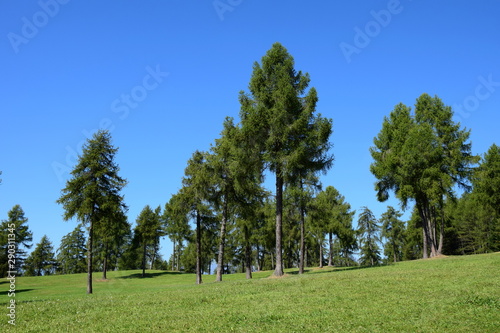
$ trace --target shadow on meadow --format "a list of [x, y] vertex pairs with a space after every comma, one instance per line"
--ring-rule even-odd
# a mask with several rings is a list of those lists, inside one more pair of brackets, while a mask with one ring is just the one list
[[[16, 289], [15, 292], [15, 294], [18, 294], [23, 292], [27, 292], [35, 290], [36, 289]], [[0, 296], [5, 296], [9, 294], [9, 291], [1, 291], [0, 294]]]
[[144, 277], [143, 278], [142, 273], [136, 273], [128, 275], [116, 277], [116, 279], [133, 279], [152, 278], [167, 275], [180, 275], [185, 273], [177, 272], [165, 271], [167, 272], [162, 272], [146, 273]]
[[[325, 266], [322, 268], [317, 267], [306, 269], [304, 271], [305, 273], [310, 274], [334, 273], [339, 272], [357, 270], [369, 269], [378, 267], [391, 266], [389, 265], [378, 265], [374, 266], [349, 266], [345, 267], [331, 266]], [[298, 271], [294, 271], [292, 272], [287, 273], [293, 275], [298, 275]]]

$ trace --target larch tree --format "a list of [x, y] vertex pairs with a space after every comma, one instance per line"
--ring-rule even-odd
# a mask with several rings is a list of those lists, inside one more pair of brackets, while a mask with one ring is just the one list
[[310, 204], [310, 211], [306, 218], [310, 227], [309, 231], [313, 238], [317, 247], [318, 251], [318, 267], [323, 269], [324, 261], [324, 251], [325, 237], [327, 233], [325, 227], [324, 223], [324, 219], [323, 208], [321, 207], [323, 203], [318, 198], [319, 192], [316, 197], [314, 197]]
[[482, 158], [478, 167], [474, 172], [472, 179], [473, 190], [469, 193], [464, 193], [458, 202], [454, 211], [454, 218], [460, 244], [460, 252], [464, 254], [473, 254], [500, 251], [500, 147], [493, 144]]
[[115, 221], [112, 217], [119, 211], [126, 210], [126, 206], [123, 202], [123, 196], [119, 193], [128, 182], [118, 175], [119, 168], [115, 161], [115, 155], [118, 149], [113, 147], [111, 143], [111, 136], [108, 131], [99, 130], [87, 141], [82, 150], [82, 154], [78, 159], [77, 164], [71, 172], [72, 178], [68, 180], [57, 203], [61, 204], [65, 211], [63, 217], [65, 221], [75, 218], [88, 227], [87, 248], [87, 293], [92, 295], [93, 250], [94, 232], [106, 228], [101, 224], [109, 224]]
[[172, 261], [172, 265], [171, 267], [172, 271], [179, 270], [180, 255], [180, 251], [183, 241], [189, 238], [191, 231], [189, 226], [188, 211], [188, 207], [185, 203], [180, 194], [173, 194], [168, 203], [165, 204], [164, 212], [162, 217], [165, 229], [165, 232], [173, 243]]
[[251, 278], [251, 265], [250, 254], [251, 250], [250, 237], [250, 228], [256, 221], [256, 210], [264, 195], [261, 185], [262, 180], [261, 167], [262, 163], [259, 158], [258, 153], [240, 127], [234, 124], [233, 119], [229, 117], [224, 121], [221, 137], [216, 140], [207, 159], [208, 168], [211, 176], [210, 201], [216, 211], [220, 213], [221, 217], [217, 263], [216, 281], [221, 281], [224, 263], [224, 259], [227, 225], [230, 220], [237, 222], [239, 227], [243, 228], [243, 238], [245, 257], [245, 267], [247, 278]]
[[285, 183], [300, 170], [303, 175], [308, 171], [326, 170], [332, 163], [333, 157], [328, 154], [329, 145], [328, 140], [330, 135], [332, 124], [330, 120], [315, 114], [316, 104], [318, 100], [316, 89], [311, 87], [306, 93], [310, 80], [309, 75], [295, 70], [294, 65], [294, 59], [280, 43], [275, 43], [262, 59], [261, 64], [255, 62], [249, 86], [250, 93], [240, 92], [240, 98], [241, 109], [240, 114], [242, 125], [246, 134], [250, 135], [255, 145], [260, 151], [262, 159], [269, 170], [275, 174], [276, 218], [276, 260], [274, 276], [283, 276], [282, 247], [283, 189]]
[[403, 260], [413, 260], [418, 259], [423, 257], [423, 243], [422, 223], [421, 218], [416, 207], [414, 207], [411, 214], [410, 219], [406, 222], [406, 226], [404, 236], [403, 256]]
[[220, 138], [215, 140], [215, 144], [211, 148], [211, 154], [207, 154], [207, 164], [209, 172], [210, 182], [209, 190], [210, 190], [209, 200], [221, 217], [217, 261], [216, 282], [222, 281], [227, 224], [234, 209], [235, 196], [236, 196], [235, 179], [238, 168], [236, 140], [238, 135], [238, 128], [233, 124], [233, 119], [228, 117], [224, 122]]
[[44, 235], [33, 251], [29, 255], [25, 262], [25, 274], [29, 276], [35, 276], [50, 275], [55, 273], [57, 265], [53, 248], [52, 244], [46, 235]]
[[87, 251], [85, 243], [85, 234], [80, 223], [73, 231], [62, 237], [57, 253], [57, 257], [58, 265], [57, 270], [62, 274], [67, 274], [82, 273], [86, 271], [86, 264], [85, 255]]
[[477, 163], [478, 157], [471, 154], [471, 145], [468, 141], [470, 132], [464, 129], [460, 129], [460, 125], [452, 120], [453, 112], [451, 107], [447, 106], [437, 97], [431, 97], [427, 94], [423, 94], [417, 99], [414, 116], [409, 108], [400, 102], [388, 117], [384, 118], [382, 129], [374, 141], [374, 146], [369, 149], [374, 160], [369, 168], [378, 180], [375, 185], [379, 202], [387, 200], [390, 191], [394, 191], [397, 198], [401, 201], [403, 208], [407, 207], [410, 200], [414, 201], [423, 223], [423, 257], [427, 259], [429, 250], [431, 257], [441, 254], [443, 245], [444, 225], [444, 219], [441, 213], [444, 209], [445, 198], [454, 198], [453, 188], [457, 185], [467, 189], [473, 163]]
[[195, 237], [196, 249], [196, 284], [202, 284], [202, 228], [203, 220], [210, 214], [210, 210], [207, 204], [209, 194], [208, 191], [210, 184], [210, 174], [206, 163], [207, 153], [198, 151], [195, 151], [189, 161], [185, 170], [185, 174], [182, 181], [183, 187], [180, 192], [182, 198], [188, 206], [188, 212], [195, 221], [196, 225]]
[[359, 216], [358, 221], [358, 232], [360, 243], [360, 264], [374, 266], [379, 264], [380, 258], [380, 250], [378, 244], [380, 240], [379, 231], [380, 231], [380, 227], [377, 220], [371, 210], [366, 207], [362, 207], [362, 210]]
[[306, 263], [305, 263], [306, 241], [305, 243], [306, 235], [306, 217], [315, 192], [321, 189], [321, 186], [317, 177], [314, 174], [310, 173], [306, 176], [297, 176], [293, 182], [287, 187], [286, 191], [288, 195], [290, 203], [290, 208], [295, 210], [299, 224], [300, 237], [299, 246], [299, 274], [303, 274]]
[[497, 217], [500, 217], [500, 147], [495, 144], [493, 144], [481, 160], [480, 164], [474, 174], [472, 184], [473, 182], [473, 191], [479, 195], [486, 205], [490, 206], [494, 210]]
[[404, 222], [398, 219], [403, 215], [393, 207], [388, 205], [387, 211], [383, 213], [380, 219], [382, 226], [382, 231], [381, 236], [387, 240], [385, 247], [385, 254], [389, 261], [392, 257], [393, 262], [401, 261], [403, 258], [403, 250], [405, 233], [405, 229]]
[[351, 208], [350, 204], [346, 202], [344, 197], [339, 193], [337, 189], [332, 186], [327, 186], [324, 191], [319, 192], [313, 204], [312, 216], [315, 221], [316, 227], [322, 231], [323, 235], [328, 234], [328, 266], [333, 266], [333, 238], [334, 234], [338, 238], [341, 245], [346, 248], [348, 247], [352, 247], [355, 241], [354, 236], [354, 231], [352, 228], [352, 222], [355, 212]]
[[102, 279], [107, 280], [107, 272], [109, 269], [109, 262], [111, 253], [114, 252], [119, 255], [117, 250], [122, 246], [125, 239], [125, 234], [130, 230], [130, 226], [127, 221], [126, 210], [122, 207], [118, 205], [116, 208], [111, 210], [113, 213], [105, 217], [106, 220], [96, 226], [95, 235], [96, 245], [99, 245], [102, 263]]
[[[27, 225], [28, 219], [20, 205], [15, 205], [8, 213], [8, 219], [1, 222], [0, 227], [1, 234], [0, 235], [0, 260], [0, 272], [1, 276], [7, 276], [8, 272], [13, 272], [13, 274], [21, 274], [23, 265], [27, 255], [27, 249], [30, 249], [32, 245], [32, 233]], [[9, 255], [14, 255], [10, 257]]]
[[142, 270], [142, 277], [145, 277], [145, 273], [147, 260], [148, 247], [152, 248], [153, 256], [151, 259], [152, 264], [154, 261], [154, 253], [156, 253], [156, 248], [159, 241], [160, 237], [164, 235], [164, 229], [161, 222], [160, 213], [161, 209], [159, 206], [154, 210], [147, 204], [140, 213], [136, 220], [135, 234], [139, 240], [142, 251], [142, 262], [141, 266]]

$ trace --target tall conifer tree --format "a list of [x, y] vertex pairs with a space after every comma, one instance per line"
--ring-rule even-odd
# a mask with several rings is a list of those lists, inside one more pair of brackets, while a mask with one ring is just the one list
[[120, 192], [127, 182], [118, 175], [119, 168], [114, 159], [118, 149], [113, 147], [111, 143], [111, 136], [108, 131], [99, 130], [87, 142], [83, 148], [77, 164], [71, 173], [72, 178], [68, 180], [57, 203], [61, 204], [65, 211], [64, 220], [75, 218], [88, 227], [87, 262], [87, 293], [92, 294], [93, 250], [94, 232], [104, 229], [106, 224], [114, 222], [113, 216], [118, 212], [127, 210]]
[[240, 93], [241, 115], [242, 125], [246, 135], [250, 135], [255, 145], [259, 150], [265, 165], [275, 174], [276, 184], [276, 255], [275, 276], [283, 276], [282, 247], [283, 189], [285, 183], [291, 180], [291, 176], [304, 175], [309, 171], [325, 170], [332, 165], [333, 157], [327, 153], [330, 146], [328, 141], [331, 131], [332, 121], [315, 114], [316, 104], [318, 99], [316, 89], [312, 88], [306, 92], [310, 79], [308, 75], [294, 69], [294, 59], [280, 43], [275, 43], [262, 59], [261, 64], [255, 62], [249, 86], [250, 94]]

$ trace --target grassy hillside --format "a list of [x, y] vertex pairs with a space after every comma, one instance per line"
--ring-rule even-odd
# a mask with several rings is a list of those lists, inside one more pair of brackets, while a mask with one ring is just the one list
[[[109, 272], [107, 281], [95, 280], [93, 295], [85, 295], [85, 274], [61, 276], [19, 278], [16, 282], [16, 330], [22, 332], [92, 331], [101, 332], [145, 332], [150, 331], [173, 332], [177, 331], [218, 332], [234, 331], [245, 332], [389, 332], [498, 332], [500, 328], [500, 253], [494, 254], [444, 258], [406, 262], [384, 267], [353, 269], [309, 269], [306, 275], [300, 276], [293, 270], [281, 279], [269, 278], [272, 272], [258, 272], [253, 280], [246, 280], [243, 274], [226, 275], [223, 283], [213, 283], [215, 276], [204, 276], [205, 285], [195, 286], [195, 275], [154, 271], [146, 278], [140, 278], [139, 271]], [[7, 322], [7, 280], [0, 283], [0, 299], [3, 310], [0, 329], [13, 328]]]

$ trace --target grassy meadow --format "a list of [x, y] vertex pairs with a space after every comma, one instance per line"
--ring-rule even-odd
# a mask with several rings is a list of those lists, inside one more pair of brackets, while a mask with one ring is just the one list
[[161, 271], [148, 271], [148, 277], [140, 278], [140, 271], [109, 272], [107, 281], [99, 280], [101, 273], [94, 274], [94, 295], [86, 295], [86, 274], [37, 277], [24, 277], [16, 279], [16, 327], [7, 323], [8, 281], [4, 279], [0, 282], [0, 303], [3, 310], [0, 331], [39, 332], [216, 332], [480, 332], [500, 332], [500, 253], [482, 255], [447, 257], [398, 263], [393, 265], [370, 268], [308, 268], [306, 274], [299, 276], [296, 270], [287, 270], [286, 277], [271, 278], [272, 271], [254, 273], [254, 279], [246, 280], [244, 274], [224, 275], [222, 283], [214, 283], [215, 276], [203, 276], [204, 284], [195, 286], [195, 275]]

